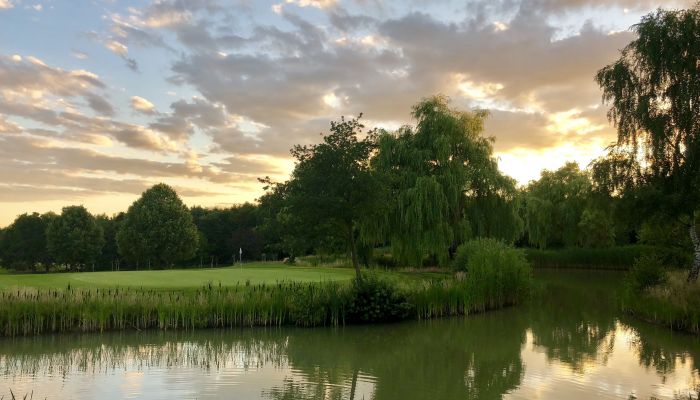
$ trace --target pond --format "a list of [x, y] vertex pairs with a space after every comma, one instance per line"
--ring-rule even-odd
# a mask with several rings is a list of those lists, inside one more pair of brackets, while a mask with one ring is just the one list
[[622, 276], [618, 273], [578, 271], [549, 271], [536, 273], [537, 295], [526, 305], [469, 317], [382, 325], [311, 329], [289, 328], [183, 332], [121, 332], [98, 335], [60, 335], [0, 340], [0, 396], [31, 394], [34, 399], [220, 399], [592, 399], [696, 399], [700, 383], [700, 339], [627, 318], [616, 310], [615, 290]]

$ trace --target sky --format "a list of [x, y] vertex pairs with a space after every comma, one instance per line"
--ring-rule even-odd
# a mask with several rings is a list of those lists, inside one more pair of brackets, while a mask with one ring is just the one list
[[362, 113], [365, 126], [392, 129], [411, 123], [410, 107], [425, 97], [440, 93], [449, 97], [457, 109], [489, 109], [484, 135], [494, 137], [500, 169], [522, 184], [539, 177], [541, 169], [555, 169], [572, 159], [584, 167], [616, 139], [593, 75], [619, 56], [619, 51], [635, 37], [629, 28], [654, 9], [691, 7], [695, 0], [463, 0], [459, 1], [299, 0], [209, 0], [103, 1], [0, 0], [0, 226], [7, 226], [19, 213], [60, 211], [63, 206], [82, 204], [94, 213], [112, 214], [126, 209], [147, 187], [162, 181], [174, 187], [189, 206], [223, 207], [257, 199], [263, 192], [257, 177], [285, 180], [294, 166], [288, 150], [295, 144], [319, 143], [331, 120]]

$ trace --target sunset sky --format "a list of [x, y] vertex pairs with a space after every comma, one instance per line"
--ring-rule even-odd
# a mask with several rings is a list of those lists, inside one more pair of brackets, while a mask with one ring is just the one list
[[146, 187], [162, 181], [175, 187], [188, 205], [223, 206], [256, 199], [263, 189], [255, 178], [267, 175], [283, 181], [293, 166], [288, 150], [293, 144], [318, 142], [332, 119], [364, 112], [365, 125], [393, 129], [410, 122], [410, 106], [424, 97], [442, 92], [458, 107], [490, 109], [485, 135], [494, 136], [501, 169], [523, 184], [538, 177], [542, 168], [554, 169], [571, 159], [584, 166], [615, 138], [593, 78], [596, 71], [616, 58], [619, 50], [634, 38], [628, 28], [656, 7], [677, 8], [691, 5], [695, 1], [595, 0], [349, 1], [320, 0], [234, 1], [201, 0], [144, 2], [128, 1], [94, 1], [0, 0], [0, 227], [8, 224], [21, 212], [59, 210], [65, 205], [84, 204], [91, 212], [111, 214], [126, 209]]

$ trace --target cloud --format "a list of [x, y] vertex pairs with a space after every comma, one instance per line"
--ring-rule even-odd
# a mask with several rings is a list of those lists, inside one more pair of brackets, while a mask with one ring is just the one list
[[155, 105], [146, 99], [139, 96], [131, 96], [131, 106], [134, 111], [139, 113], [148, 114], [155, 114]]
[[0, 0], [0, 10], [13, 8], [14, 5], [13, 4], [10, 0]]
[[22, 131], [22, 128], [18, 125], [10, 121], [7, 121], [1, 114], [0, 117], [0, 133], [18, 133]]
[[300, 7], [313, 7], [321, 9], [325, 9], [333, 7], [337, 4], [337, 0], [284, 0], [288, 4], [294, 4]]

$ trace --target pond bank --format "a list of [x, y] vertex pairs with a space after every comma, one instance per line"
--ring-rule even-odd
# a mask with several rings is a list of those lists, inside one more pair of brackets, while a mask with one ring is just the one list
[[405, 319], [424, 319], [481, 312], [519, 303], [528, 294], [527, 282], [507, 281], [495, 282], [466, 279], [417, 280], [413, 282], [400, 284], [388, 280], [368, 277], [360, 287], [355, 282], [287, 283], [227, 286], [209, 285], [199, 289], [181, 290], [161, 290], [129, 288], [64, 289], [13, 289], [0, 292], [0, 336], [21, 336], [68, 332], [100, 332], [116, 330], [174, 329], [187, 330], [207, 328], [228, 328], [246, 326], [337, 326], [355, 323], [377, 322]]

